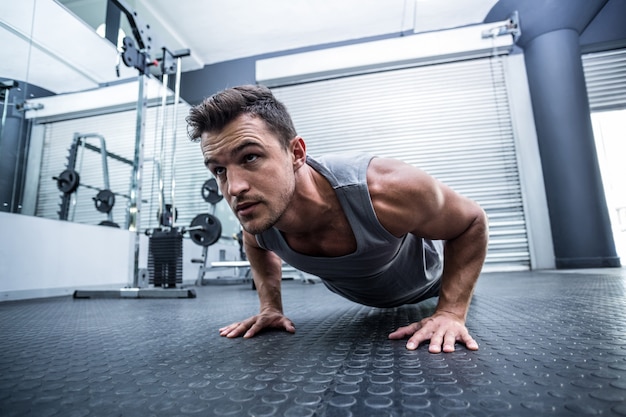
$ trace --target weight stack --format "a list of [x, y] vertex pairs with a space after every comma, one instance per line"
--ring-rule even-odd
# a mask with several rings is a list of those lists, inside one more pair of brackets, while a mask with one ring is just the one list
[[149, 283], [156, 287], [171, 288], [175, 288], [177, 284], [182, 284], [182, 254], [183, 236], [178, 230], [174, 229], [169, 231], [163, 231], [155, 230], [149, 240], [148, 268], [149, 272]]

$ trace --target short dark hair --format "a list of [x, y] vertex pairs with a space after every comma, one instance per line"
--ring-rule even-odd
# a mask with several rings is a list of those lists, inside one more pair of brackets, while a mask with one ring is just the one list
[[226, 89], [207, 98], [200, 104], [191, 108], [186, 120], [188, 124], [188, 134], [192, 140], [198, 141], [202, 133], [215, 133], [220, 131], [228, 124], [242, 114], [249, 114], [260, 118], [265, 121], [270, 130], [277, 135], [283, 148], [288, 148], [289, 143], [297, 134], [290, 116], [285, 106], [275, 98], [268, 87], [257, 85], [244, 85]]

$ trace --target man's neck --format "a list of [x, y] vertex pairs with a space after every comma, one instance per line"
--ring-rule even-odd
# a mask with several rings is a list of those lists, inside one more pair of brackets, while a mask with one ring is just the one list
[[295, 193], [291, 204], [281, 220], [275, 227], [279, 230], [287, 243], [293, 250], [306, 255], [332, 257], [341, 256], [353, 253], [356, 249], [356, 240], [353, 231], [334, 190], [326, 178], [307, 165], [306, 171], [297, 176]]
[[275, 227], [285, 234], [305, 234], [314, 233], [325, 227], [328, 223], [328, 216], [332, 215], [337, 209], [341, 210], [340, 206], [333, 189], [329, 182], [309, 165], [305, 165], [300, 168], [296, 174], [296, 181], [294, 194], [288, 207], [282, 218]]

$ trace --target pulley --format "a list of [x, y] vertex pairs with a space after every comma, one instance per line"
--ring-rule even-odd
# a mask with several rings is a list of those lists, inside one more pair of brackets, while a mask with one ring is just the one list
[[161, 214], [161, 210], [158, 210], [157, 215], [157, 219], [161, 226], [171, 227], [178, 217], [178, 209], [174, 208], [172, 213], [172, 204], [165, 204], [165, 212]]
[[206, 181], [205, 181], [202, 187], [202, 196], [205, 201], [211, 204], [217, 204], [223, 199], [223, 195], [219, 193], [219, 188], [215, 179], [216, 178], [212, 178]]

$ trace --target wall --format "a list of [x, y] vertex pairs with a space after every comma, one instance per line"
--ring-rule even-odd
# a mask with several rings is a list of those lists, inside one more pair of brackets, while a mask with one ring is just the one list
[[[118, 286], [128, 284], [129, 248], [131, 235], [126, 231], [61, 222], [54, 220], [0, 213], [0, 300], [35, 297], [40, 296], [69, 294], [78, 286]], [[190, 104], [196, 104], [205, 97], [226, 87], [255, 81], [255, 64], [258, 59], [270, 57], [266, 55], [209, 65], [201, 70], [183, 73], [181, 96]], [[606, 7], [581, 35], [581, 43], [585, 50], [595, 50], [594, 44], [623, 43], [624, 37], [623, 12], [625, 1], [611, 0]], [[185, 281], [194, 280], [197, 274], [197, 264], [190, 264], [190, 258], [199, 256], [202, 249], [185, 240], [185, 247], [183, 276]], [[344, 43], [358, 43], [399, 36], [398, 33], [377, 38], [356, 40]], [[220, 248], [217, 243], [210, 249], [210, 260], [217, 260]], [[229, 252], [226, 259], [236, 259], [230, 254], [237, 247], [224, 245]], [[322, 49], [340, 45], [320, 45], [306, 50]], [[286, 55], [304, 50], [282, 52], [271, 56]], [[148, 244], [141, 243], [144, 255]], [[609, 7], [618, 7], [617, 13]]]
[[[78, 289], [94, 289], [99, 288], [118, 289], [132, 283], [131, 275], [133, 235], [128, 231], [114, 228], [81, 224], [9, 213], [0, 213], [0, 301], [42, 297], [69, 295]], [[183, 283], [190, 284], [196, 280], [199, 266], [191, 263], [191, 259], [200, 257], [202, 249], [186, 238], [183, 242]], [[218, 260], [220, 249], [225, 251], [225, 260], [238, 260], [238, 247], [226, 244], [216, 244], [209, 248], [209, 261]], [[142, 235], [139, 268], [147, 268], [148, 238]], [[229, 269], [207, 274], [206, 277], [224, 276], [233, 275]]]
[[516, 44], [523, 49], [537, 135], [552, 231], [556, 268], [587, 268], [620, 266], [620, 261], [616, 254], [594, 143], [587, 88], [581, 58], [581, 35], [592, 27], [603, 30], [593, 30], [593, 40], [608, 45], [620, 35], [615, 29], [611, 16], [607, 16], [605, 10], [618, 0], [603, 0], [592, 2], [577, 0], [559, 2], [500, 0], [488, 14], [486, 21], [497, 21], [514, 12], [519, 12], [522, 33]]
[[624, 18], [626, 15], [626, 1], [622, 0], [610, 0], [580, 35], [580, 44], [583, 53], [604, 50], [622, 48], [626, 47], [626, 24], [624, 24]]
[[0, 300], [5, 300], [69, 294], [79, 287], [122, 286], [128, 284], [130, 257], [131, 233], [119, 229], [73, 223], [16, 214], [0, 213], [0, 289]]
[[183, 73], [181, 79], [181, 97], [187, 102], [193, 105], [202, 102], [203, 99], [225, 88], [239, 85], [255, 83], [255, 59], [251, 58], [245, 58], [209, 65], [197, 71], [191, 71]]
[[[243, 84], [255, 83], [255, 61], [273, 57], [290, 55], [303, 52], [327, 49], [340, 46], [367, 43], [379, 40], [403, 37], [406, 33], [398, 32], [361, 39], [357, 39], [284, 51], [245, 58], [208, 65], [199, 70], [182, 73], [181, 92], [181, 97], [192, 105], [198, 104], [205, 98], [225, 88]], [[580, 38], [581, 46], [584, 52], [595, 51], [626, 46], [626, 26], [623, 22], [623, 17], [626, 12], [626, 0], [609, 0], [606, 5], [584, 31]], [[509, 14], [497, 17], [493, 21], [504, 20]], [[517, 0], [511, 0], [502, 2], [516, 4]], [[544, 13], [546, 19], [550, 19], [549, 14]]]
[[[501, 0], [491, 11], [485, 22], [494, 22], [506, 19], [512, 11], [519, 9], [522, 23], [522, 38], [533, 39], [545, 29], [558, 25], [579, 27], [581, 49], [576, 48], [576, 53], [613, 48], [626, 44], [626, 29], [622, 17], [626, 11], [626, 0], [611, 0], [592, 4], [581, 1], [570, 8], [562, 4], [545, 4], [538, 0], [533, 3], [520, 4], [517, 0]], [[582, 244], [585, 240], [569, 238], [553, 232], [548, 242], [542, 228], [535, 227], [533, 232], [529, 231], [534, 253], [533, 268], [552, 268], [556, 264], [561, 268], [578, 267], [614, 266], [620, 264], [611, 246], [613, 241], [604, 213], [604, 196], [584, 192], [591, 205], [599, 207], [598, 214], [591, 210], [580, 217], [597, 219], [597, 223], [605, 223], [604, 228], [588, 221], [595, 235], [584, 230], [583, 234], [589, 237], [587, 245]], [[254, 77], [250, 67], [250, 62], [256, 62], [258, 72], [260, 63], [273, 60], [258, 56], [240, 61], [240, 65], [233, 61], [227, 65], [226, 76], [219, 76], [226, 67], [208, 66], [194, 74], [193, 78], [183, 79], [190, 91], [202, 91], [204, 97], [233, 84], [233, 73], [238, 75], [234, 78], [249, 82]], [[563, 229], [572, 234], [586, 223], [563, 221], [573, 214], [580, 214], [581, 210], [573, 211], [567, 208], [574, 206], [582, 209], [582, 204], [564, 204], [565, 208], [559, 208], [553, 203], [550, 208], [552, 216], [548, 219], [534, 216], [528, 222], [549, 227], [552, 222], [565, 225], [554, 230]], [[549, 174], [545, 179], [540, 175], [541, 182], [545, 181], [545, 194], [542, 187], [526, 187], [525, 200], [539, 202], [536, 207], [545, 206], [546, 194], [564, 200], [571, 199], [574, 194], [563, 187], [555, 186]], [[561, 161], [545, 161], [534, 166], [521, 166], [521, 172], [544, 170], [562, 165]], [[572, 112], [564, 112], [565, 123], [554, 121], [549, 123], [562, 129], [584, 119], [578, 116], [570, 122]], [[537, 139], [534, 123], [532, 129], [533, 146], [544, 144], [549, 140], [542, 130]], [[273, 55], [275, 62], [282, 62], [296, 55], [296, 50]], [[331, 50], [331, 45], [320, 45], [301, 52], [315, 51], [323, 52]], [[516, 89], [526, 91], [528, 83], [524, 75], [523, 86], [514, 85]], [[336, 58], [315, 61], [334, 64], [342, 59]], [[535, 93], [534, 101], [544, 102], [547, 97], [540, 97]], [[192, 104], [203, 97], [188, 97]], [[579, 82], [577, 87], [584, 93], [584, 82]], [[570, 153], [558, 152], [557, 160], [565, 154], [572, 158]], [[582, 178], [592, 178], [591, 173], [581, 173]], [[588, 109], [576, 106], [583, 113], [588, 114]], [[590, 164], [595, 163], [595, 158], [583, 152], [590, 158]], [[279, 69], [290, 68], [289, 65], [278, 65]], [[366, 48], [376, 43], [369, 39]], [[577, 144], [589, 138], [577, 138]], [[536, 81], [539, 77], [535, 74], [530, 81]], [[352, 45], [362, 42], [353, 40]], [[573, 70], [569, 62], [566, 67]], [[542, 110], [539, 115], [548, 114]], [[568, 151], [572, 146], [562, 149]], [[576, 178], [568, 173], [567, 177]], [[550, 65], [554, 63], [542, 60]], [[508, 80], [513, 84], [517, 80]], [[528, 145], [523, 140], [521, 145]], [[596, 184], [591, 189], [598, 189]], [[572, 71], [560, 72], [567, 74]]]
[[364, 44], [380, 40], [403, 37], [404, 33], [399, 32], [359, 39], [312, 46], [274, 53], [265, 54], [234, 60], [208, 65], [199, 70], [182, 73], [181, 84], [181, 97], [191, 105], [199, 104], [204, 98], [224, 89], [239, 85], [256, 83], [256, 61], [273, 57], [290, 55], [298, 53], [325, 49], [354, 44]]

